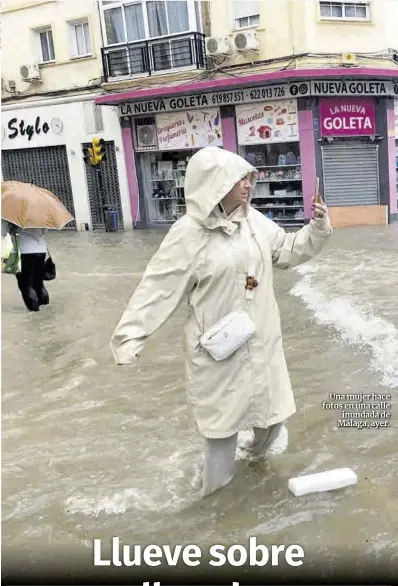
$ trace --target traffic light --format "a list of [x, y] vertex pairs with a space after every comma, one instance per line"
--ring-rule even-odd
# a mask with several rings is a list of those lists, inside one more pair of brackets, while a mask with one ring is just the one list
[[100, 164], [102, 162], [106, 161], [105, 148], [105, 143], [104, 139], [94, 138], [92, 140], [92, 149], [93, 153], [94, 163], [96, 165]]
[[83, 148], [83, 157], [85, 164], [95, 165], [93, 164], [95, 164], [94, 160], [93, 149], [91, 148]]

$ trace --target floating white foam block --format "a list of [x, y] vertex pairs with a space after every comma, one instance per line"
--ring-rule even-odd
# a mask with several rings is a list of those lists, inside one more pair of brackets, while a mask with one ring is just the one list
[[321, 492], [338, 489], [348, 486], [356, 484], [358, 479], [354, 471], [348, 468], [342, 468], [314, 474], [304, 475], [299, 477], [291, 478], [288, 483], [288, 487], [295, 496], [301, 496], [313, 492]]

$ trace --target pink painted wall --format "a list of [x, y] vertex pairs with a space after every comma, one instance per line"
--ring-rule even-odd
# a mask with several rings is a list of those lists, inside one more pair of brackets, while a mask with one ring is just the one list
[[129, 193], [133, 225], [134, 226], [136, 222], [140, 220], [139, 203], [139, 191], [136, 170], [133, 143], [132, 130], [131, 126], [122, 128], [122, 136], [124, 151], [127, 175]]
[[311, 202], [314, 194], [316, 182], [316, 170], [315, 147], [315, 142], [313, 126], [313, 116], [312, 111], [299, 111], [298, 115], [300, 146], [300, 151], [302, 170], [302, 183], [305, 219], [311, 217]]
[[397, 197], [396, 174], [396, 162], [395, 129], [395, 118], [394, 111], [394, 109], [387, 110], [388, 138], [388, 149], [389, 171], [390, 200], [390, 213], [398, 213], [397, 204]]
[[221, 126], [223, 142], [223, 148], [231, 152], [236, 153], [237, 151], [237, 142], [235, 122], [235, 118], [227, 117], [229, 118], [221, 118]]

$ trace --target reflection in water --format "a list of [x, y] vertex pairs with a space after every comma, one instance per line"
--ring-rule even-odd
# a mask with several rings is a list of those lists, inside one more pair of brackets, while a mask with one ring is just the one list
[[[341, 552], [354, 547], [369, 556], [397, 556], [397, 495], [396, 480], [397, 461], [398, 315], [395, 295], [398, 290], [397, 226], [338, 230], [320, 258], [294, 271], [276, 273], [276, 283], [282, 319], [285, 349], [297, 400], [298, 412], [288, 423], [288, 430], [269, 462], [253, 464], [238, 456], [238, 474], [229, 488], [203, 501], [198, 498], [203, 446], [185, 402], [182, 328], [185, 306], [148, 343], [138, 368], [116, 368], [109, 347], [110, 336], [151, 255], [164, 234], [149, 231], [121, 234], [52, 234], [49, 245], [60, 275], [49, 287], [52, 304], [37, 314], [26, 313], [12, 277], [3, 276], [3, 535], [9, 547], [36, 552], [47, 544], [67, 546], [91, 556], [91, 540], [100, 537], [106, 541], [116, 534], [130, 543], [133, 529], [135, 543], [180, 543], [243, 542], [249, 535], [266, 536], [268, 543], [299, 543], [331, 560]], [[380, 429], [337, 428], [338, 412], [321, 408], [331, 393], [365, 393], [371, 392], [392, 394], [392, 427]], [[347, 466], [353, 468], [359, 477], [358, 485], [339, 491], [294, 498], [286, 486], [291, 476]]]

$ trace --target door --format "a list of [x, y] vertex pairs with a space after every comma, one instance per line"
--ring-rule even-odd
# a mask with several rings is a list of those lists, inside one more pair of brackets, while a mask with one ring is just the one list
[[[106, 162], [102, 163], [97, 167], [93, 167], [89, 165], [85, 165], [89, 197], [90, 209], [93, 230], [98, 230], [105, 229], [105, 222], [103, 206], [106, 205], [118, 212], [119, 222], [119, 228], [124, 229], [122, 208], [119, 185], [119, 181], [115, 150], [115, 146], [113, 141], [106, 141], [105, 146]], [[103, 188], [101, 193], [100, 183], [97, 172], [101, 172]], [[81, 149], [91, 147], [91, 143], [84, 143]]]
[[379, 169], [378, 158], [378, 145], [362, 141], [349, 141], [335, 142], [322, 146], [322, 153], [325, 203], [329, 206], [351, 206], [380, 205]]
[[[71, 214], [75, 217], [74, 203], [66, 149], [65, 144], [60, 146], [40, 147], [26, 149], [2, 150], [2, 165], [3, 179], [32, 183], [40, 187], [47, 189], [55, 194], [60, 199]], [[68, 223], [65, 229], [72, 229], [76, 230], [76, 221]]]

